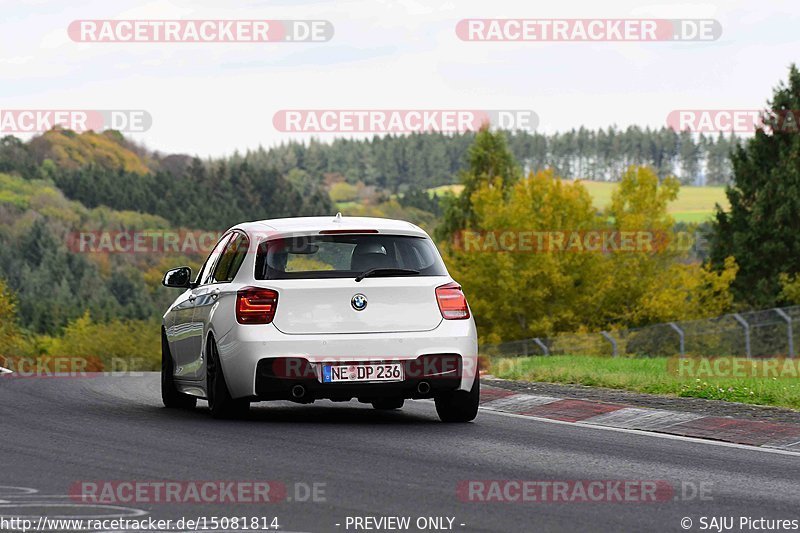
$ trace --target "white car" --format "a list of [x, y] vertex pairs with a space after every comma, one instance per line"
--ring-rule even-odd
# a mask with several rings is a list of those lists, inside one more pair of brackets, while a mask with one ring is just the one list
[[164, 286], [185, 289], [164, 314], [162, 332], [162, 398], [166, 407], [192, 408], [198, 398], [207, 400], [213, 417], [239, 416], [248, 410], [251, 401], [290, 400], [306, 404], [318, 399], [349, 401], [354, 398], [380, 409], [401, 409], [405, 399], [433, 398], [441, 421], [466, 422], [476, 418], [480, 392], [475, 324], [462, 289], [449, 275], [438, 251], [426, 232], [409, 222], [384, 219], [337, 216], [293, 218], [244, 223], [231, 228], [221, 237], [195, 279], [187, 266], [167, 271], [163, 281]]

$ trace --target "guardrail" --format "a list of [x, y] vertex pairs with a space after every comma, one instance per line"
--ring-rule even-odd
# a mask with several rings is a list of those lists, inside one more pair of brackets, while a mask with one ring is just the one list
[[737, 313], [701, 320], [668, 322], [645, 327], [604, 331], [593, 333], [567, 333], [545, 338], [540, 337], [480, 346], [480, 354], [490, 356], [585, 355], [654, 357], [659, 356], [689, 356], [796, 357], [794, 340], [800, 332], [800, 305], [788, 307], [776, 308], [743, 313]]

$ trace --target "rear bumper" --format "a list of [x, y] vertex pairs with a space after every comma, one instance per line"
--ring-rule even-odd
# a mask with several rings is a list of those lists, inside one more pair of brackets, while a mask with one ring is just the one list
[[320, 383], [317, 378], [306, 377], [302, 383], [319, 398], [341, 398], [349, 394], [353, 397], [381, 396], [426, 397], [413, 394], [423, 377], [430, 382], [432, 391], [447, 390], [469, 390], [478, 371], [477, 348], [477, 336], [474, 322], [471, 318], [466, 320], [445, 320], [434, 330], [421, 332], [320, 335], [285, 335], [271, 325], [238, 325], [222, 336], [216, 336], [221, 363], [230, 392], [234, 398], [249, 397], [255, 399], [286, 399], [286, 385], [291, 389], [291, 380], [283, 379], [276, 380], [263, 369], [274, 366], [276, 358], [300, 358], [314, 365], [333, 362], [344, 363], [391, 361], [412, 362], [421, 356], [436, 354], [454, 354], [461, 360], [459, 375], [434, 377], [406, 373], [407, 379], [401, 382], [346, 384]]
[[[383, 398], [411, 398], [415, 399], [430, 398], [441, 392], [457, 390], [460, 386], [464, 371], [463, 361], [458, 354], [431, 354], [399, 362], [403, 368], [404, 380], [389, 382], [353, 382], [323, 383], [321, 379], [323, 363], [312, 363], [304, 359], [290, 358], [262, 359], [257, 365], [256, 382], [256, 395], [258, 400], [290, 400], [302, 402], [310, 402], [317, 399], [330, 399], [336, 401], [346, 401], [356, 398], [366, 402]], [[337, 365], [344, 365], [346, 361], [333, 361]], [[358, 366], [357, 362], [347, 366]]]

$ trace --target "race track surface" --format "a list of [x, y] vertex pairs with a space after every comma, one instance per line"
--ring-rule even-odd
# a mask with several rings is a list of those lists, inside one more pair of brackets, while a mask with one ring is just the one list
[[[101, 515], [150, 516], [157, 518], [258, 516], [278, 518], [282, 530], [323, 532], [368, 531], [347, 526], [347, 517], [410, 516], [412, 526], [419, 517], [453, 517], [453, 531], [682, 531], [681, 518], [692, 518], [691, 531], [700, 531], [700, 517], [734, 517], [738, 530], [739, 517], [800, 519], [800, 456], [690, 440], [517, 418], [482, 410], [474, 424], [448, 425], [438, 421], [432, 401], [408, 402], [401, 412], [380, 412], [362, 404], [321, 402], [306, 407], [285, 402], [255, 404], [249, 420], [221, 421], [210, 419], [202, 401], [194, 412], [167, 410], [160, 405], [158, 374], [140, 376], [30, 379], [0, 378], [0, 486], [0, 515], [95, 516]], [[80, 481], [149, 481], [162, 480], [270, 480], [285, 484], [291, 500], [315, 483], [325, 491], [316, 501], [287, 501], [265, 504], [165, 504], [137, 501], [104, 508], [64, 496]], [[456, 493], [460, 482], [471, 480], [612, 480], [664, 480], [676, 489], [666, 502], [627, 502], [491, 503], [465, 501]], [[706, 499], [692, 492], [702, 486]]]

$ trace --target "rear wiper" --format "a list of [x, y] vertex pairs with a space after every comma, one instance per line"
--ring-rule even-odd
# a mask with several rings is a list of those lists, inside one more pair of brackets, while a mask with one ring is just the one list
[[354, 281], [359, 282], [365, 278], [368, 277], [380, 275], [417, 275], [421, 273], [417, 270], [400, 268], [372, 268], [363, 272], [356, 277]]

